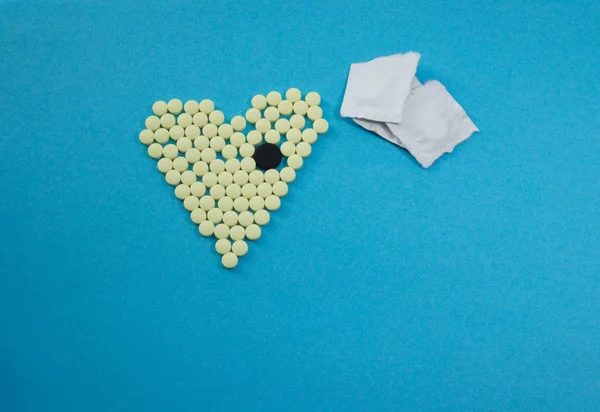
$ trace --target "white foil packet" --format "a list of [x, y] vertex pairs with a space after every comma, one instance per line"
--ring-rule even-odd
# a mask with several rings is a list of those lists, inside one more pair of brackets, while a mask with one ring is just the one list
[[420, 57], [420, 53], [411, 52], [404, 54], [398, 54], [377, 58], [368, 62], [351, 64], [341, 111], [341, 117], [365, 119], [373, 121], [397, 123], [402, 121], [404, 104], [411, 90], [411, 85], [414, 78]]
[[416, 159], [425, 168], [431, 166], [442, 154], [452, 152], [455, 147], [479, 130], [456, 100], [451, 96], [440, 82], [433, 80], [413, 90], [407, 99], [404, 106], [403, 121], [396, 124], [388, 123], [387, 126], [393, 135]]

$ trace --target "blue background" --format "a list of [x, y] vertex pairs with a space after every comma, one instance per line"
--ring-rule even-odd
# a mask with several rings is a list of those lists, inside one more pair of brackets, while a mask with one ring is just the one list
[[[0, 157], [0, 411], [600, 411], [600, 219], [599, 10], [594, 1], [414, 2], [333, 1], [277, 2], [273, 1], [171, 3], [5, 2], [0, 3]], [[320, 92], [331, 131], [319, 140], [280, 209], [233, 273], [222, 269], [211, 242], [201, 237], [137, 137], [155, 99], [213, 99], [229, 118], [246, 110], [252, 95], [292, 87]], [[406, 152], [338, 117], [350, 63], [410, 50], [422, 52], [418, 77], [441, 81], [482, 130], [426, 171]]]

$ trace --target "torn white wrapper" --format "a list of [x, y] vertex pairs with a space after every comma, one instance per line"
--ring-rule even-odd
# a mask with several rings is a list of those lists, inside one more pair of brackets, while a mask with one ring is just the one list
[[352, 64], [350, 70], [341, 109], [341, 116], [383, 122], [398, 123], [402, 121], [405, 102], [410, 92], [412, 84], [420, 57], [420, 53], [411, 52], [404, 54], [398, 54], [377, 58], [368, 62]]
[[479, 130], [467, 115], [463, 108], [452, 97], [441, 83], [437, 81], [429, 81], [425, 85], [415, 88], [407, 99], [404, 107], [403, 122], [395, 124], [389, 122], [386, 126], [391, 133], [416, 159], [422, 166], [426, 168], [432, 165], [442, 154], [451, 152], [457, 145], [467, 139], [475, 132]]
[[[364, 119], [354, 118], [353, 121], [364, 128], [371, 131], [375, 133], [394, 144], [395, 144], [405, 149], [405, 147], [402, 143], [391, 131], [389, 127], [386, 123], [368, 120], [369, 119]], [[421, 86], [421, 84], [417, 78], [413, 77], [411, 84], [411, 91], [416, 88]]]

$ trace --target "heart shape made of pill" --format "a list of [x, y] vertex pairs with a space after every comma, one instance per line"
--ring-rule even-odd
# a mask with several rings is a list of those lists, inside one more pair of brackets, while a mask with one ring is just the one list
[[254, 241], [261, 237], [262, 229], [271, 219], [270, 213], [280, 209], [282, 199], [288, 192], [290, 183], [296, 179], [296, 173], [303, 165], [319, 135], [326, 133], [329, 126], [320, 108], [321, 96], [313, 91], [303, 96], [299, 89], [291, 88], [285, 92], [285, 99], [277, 90], [251, 98], [251, 108], [246, 111], [245, 116], [237, 115], [226, 122], [223, 112], [215, 109], [214, 103], [208, 99], [199, 101], [189, 100], [184, 105], [180, 99], [155, 102], [152, 107], [153, 114], [145, 120], [145, 129], [139, 133], [139, 141], [147, 146], [148, 155], [157, 161], [157, 169], [165, 175], [166, 182], [174, 188], [175, 196], [180, 199], [202, 236], [216, 238], [215, 249], [221, 256], [222, 265], [231, 270], [238, 264], [238, 258], [248, 253], [248, 240]]

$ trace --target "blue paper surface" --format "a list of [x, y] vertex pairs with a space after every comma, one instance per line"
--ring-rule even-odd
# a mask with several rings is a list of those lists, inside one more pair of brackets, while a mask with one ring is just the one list
[[[600, 229], [600, 75], [598, 7], [593, 1], [480, 2], [317, 1], [281, 2], [259, 0], [196, 2], [0, 2], [0, 326], [0, 411], [600, 411]], [[292, 87], [320, 92], [331, 131], [319, 140], [278, 211], [235, 271], [222, 269], [212, 241], [202, 238], [137, 138], [154, 100], [178, 97], [184, 100], [210, 98], [229, 118], [248, 109], [252, 95]], [[410, 50], [421, 52], [419, 80], [440, 80], [482, 130], [424, 171], [408, 153], [338, 116], [350, 63]]]

